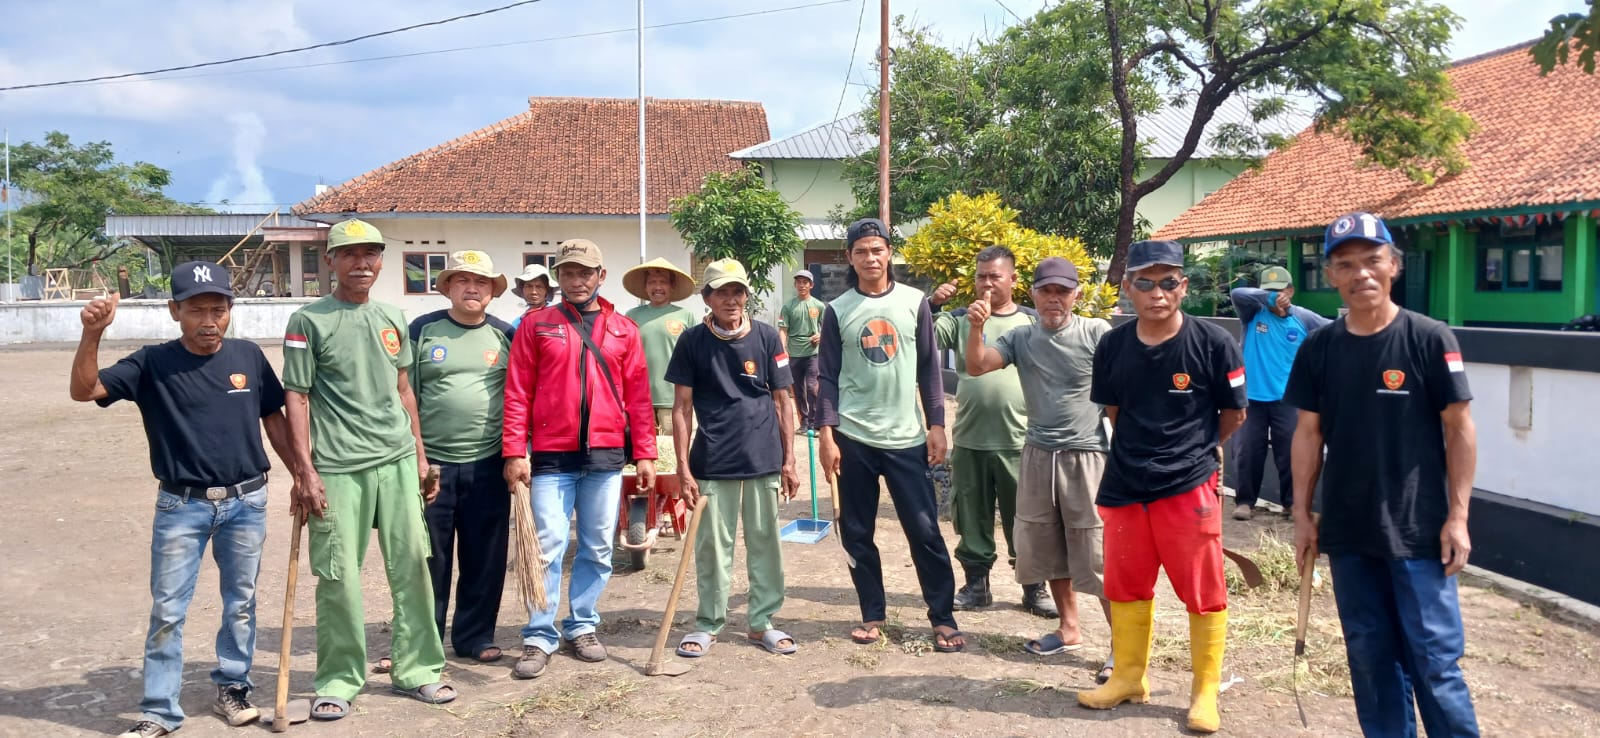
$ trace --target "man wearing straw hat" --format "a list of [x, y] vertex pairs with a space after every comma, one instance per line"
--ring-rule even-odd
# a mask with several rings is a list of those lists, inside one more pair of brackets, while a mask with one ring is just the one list
[[338, 280], [334, 292], [292, 313], [286, 327], [283, 376], [297, 477], [295, 507], [308, 513], [311, 569], [317, 577], [317, 663], [312, 718], [322, 720], [343, 719], [365, 684], [366, 641], [360, 572], [373, 528], [377, 529], [393, 605], [393, 690], [434, 705], [455, 700], [457, 690], [440, 680], [445, 658], [432, 611], [434, 601], [427, 561], [429, 553], [421, 482], [429, 470], [410, 378], [414, 352], [403, 316], [397, 307], [372, 301], [370, 293], [381, 270], [385, 242], [376, 227], [353, 218], [330, 227], [325, 261]]
[[450, 307], [416, 318], [409, 327], [416, 358], [410, 370], [428, 461], [439, 468], [439, 492], [425, 512], [433, 552], [429, 564], [433, 588], [435, 622], [442, 637], [450, 601], [453, 556], [460, 563], [450, 641], [458, 655], [486, 663], [500, 659], [503, 651], [494, 644], [494, 632], [506, 570], [510, 501], [500, 451], [504, 388], [513, 328], [486, 312], [489, 302], [507, 289], [507, 277], [495, 271], [490, 256], [479, 250], [452, 252], [449, 266], [437, 276], [436, 289], [450, 299]]
[[[693, 508], [701, 494], [708, 499], [704, 514], [709, 525], [695, 540], [699, 602], [694, 631], [685, 636], [676, 653], [695, 659], [706, 654], [726, 623], [736, 531], [743, 518], [749, 586], [747, 635], [751, 642], [774, 654], [794, 654], [795, 639], [772, 626], [771, 619], [784, 602], [784, 581], [778, 520], [778, 498], [793, 499], [798, 486], [793, 449], [794, 417], [788, 356], [775, 328], [752, 320], [745, 311], [751, 289], [744, 266], [734, 259], [723, 259], [707, 264], [702, 294], [712, 313], [681, 336], [682, 351], [674, 352], [664, 376], [675, 386], [674, 435], [681, 498]], [[700, 418], [692, 447], [689, 441], [694, 417]]]
[[525, 302], [524, 313], [512, 321], [511, 326], [514, 329], [518, 327], [525, 316], [546, 306], [552, 291], [549, 273], [544, 265], [535, 263], [526, 266], [521, 274], [514, 278], [511, 293]]
[[627, 270], [622, 278], [625, 291], [649, 303], [629, 310], [625, 315], [638, 325], [649, 373], [656, 434], [672, 434], [672, 410], [674, 402], [674, 387], [664, 376], [675, 346], [682, 333], [697, 320], [692, 310], [673, 304], [692, 295], [695, 286], [692, 277], [665, 259], [660, 257]]

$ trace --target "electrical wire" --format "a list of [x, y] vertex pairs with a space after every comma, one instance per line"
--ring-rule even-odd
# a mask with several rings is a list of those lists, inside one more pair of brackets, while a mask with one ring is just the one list
[[345, 45], [422, 28], [442, 25], [461, 20], [484, 16], [544, 1], [540, 0], [520, 0], [499, 7], [362, 35], [356, 37], [306, 46], [220, 60], [145, 71], [42, 83], [35, 83], [0, 87], [0, 92], [65, 86], [152, 75], [235, 63]]
[[995, 0], [995, 2], [1020, 23], [1025, 21], [1018, 14], [1011, 9], [1001, 0]]
[[[843, 103], [850, 85], [850, 78], [853, 73], [853, 65], [859, 46], [859, 42], [867, 4], [865, 0], [861, 0], [857, 28], [847, 66], [847, 70], [833, 116], [829, 125], [831, 130], [837, 126]], [[793, 199], [784, 198], [786, 203], [793, 204], [797, 202], [810, 192], [818, 180], [825, 161], [819, 160], [810, 182], [804, 190]]]

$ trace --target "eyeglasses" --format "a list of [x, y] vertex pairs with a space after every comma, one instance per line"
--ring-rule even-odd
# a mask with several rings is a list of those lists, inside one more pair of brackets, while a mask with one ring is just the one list
[[1175, 291], [1180, 284], [1180, 279], [1175, 277], [1167, 277], [1158, 282], [1147, 278], [1137, 278], [1132, 281], [1132, 285], [1136, 290], [1147, 293], [1153, 291], [1156, 287], [1160, 287], [1163, 291], [1170, 292]]

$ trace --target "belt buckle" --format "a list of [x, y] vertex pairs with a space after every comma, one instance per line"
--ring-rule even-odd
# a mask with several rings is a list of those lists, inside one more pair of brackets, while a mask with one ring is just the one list
[[209, 501], [218, 501], [227, 499], [228, 488], [224, 487], [208, 487], [205, 491], [205, 498]]

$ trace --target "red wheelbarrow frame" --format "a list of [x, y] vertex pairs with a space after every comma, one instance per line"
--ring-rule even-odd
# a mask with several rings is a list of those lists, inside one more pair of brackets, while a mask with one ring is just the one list
[[[688, 506], [678, 497], [679, 479], [675, 473], [660, 474], [656, 475], [654, 488], [642, 493], [637, 488], [636, 474], [624, 473], [621, 480], [620, 505], [616, 534], [619, 548], [629, 551], [647, 551], [653, 547], [662, 527], [660, 521], [663, 514], [668, 516], [667, 522], [674, 537], [681, 538], [686, 530], [689, 512]], [[630, 524], [630, 503], [632, 498], [647, 497], [646, 514], [647, 533], [644, 542], [631, 544], [627, 541], [625, 533]]]

